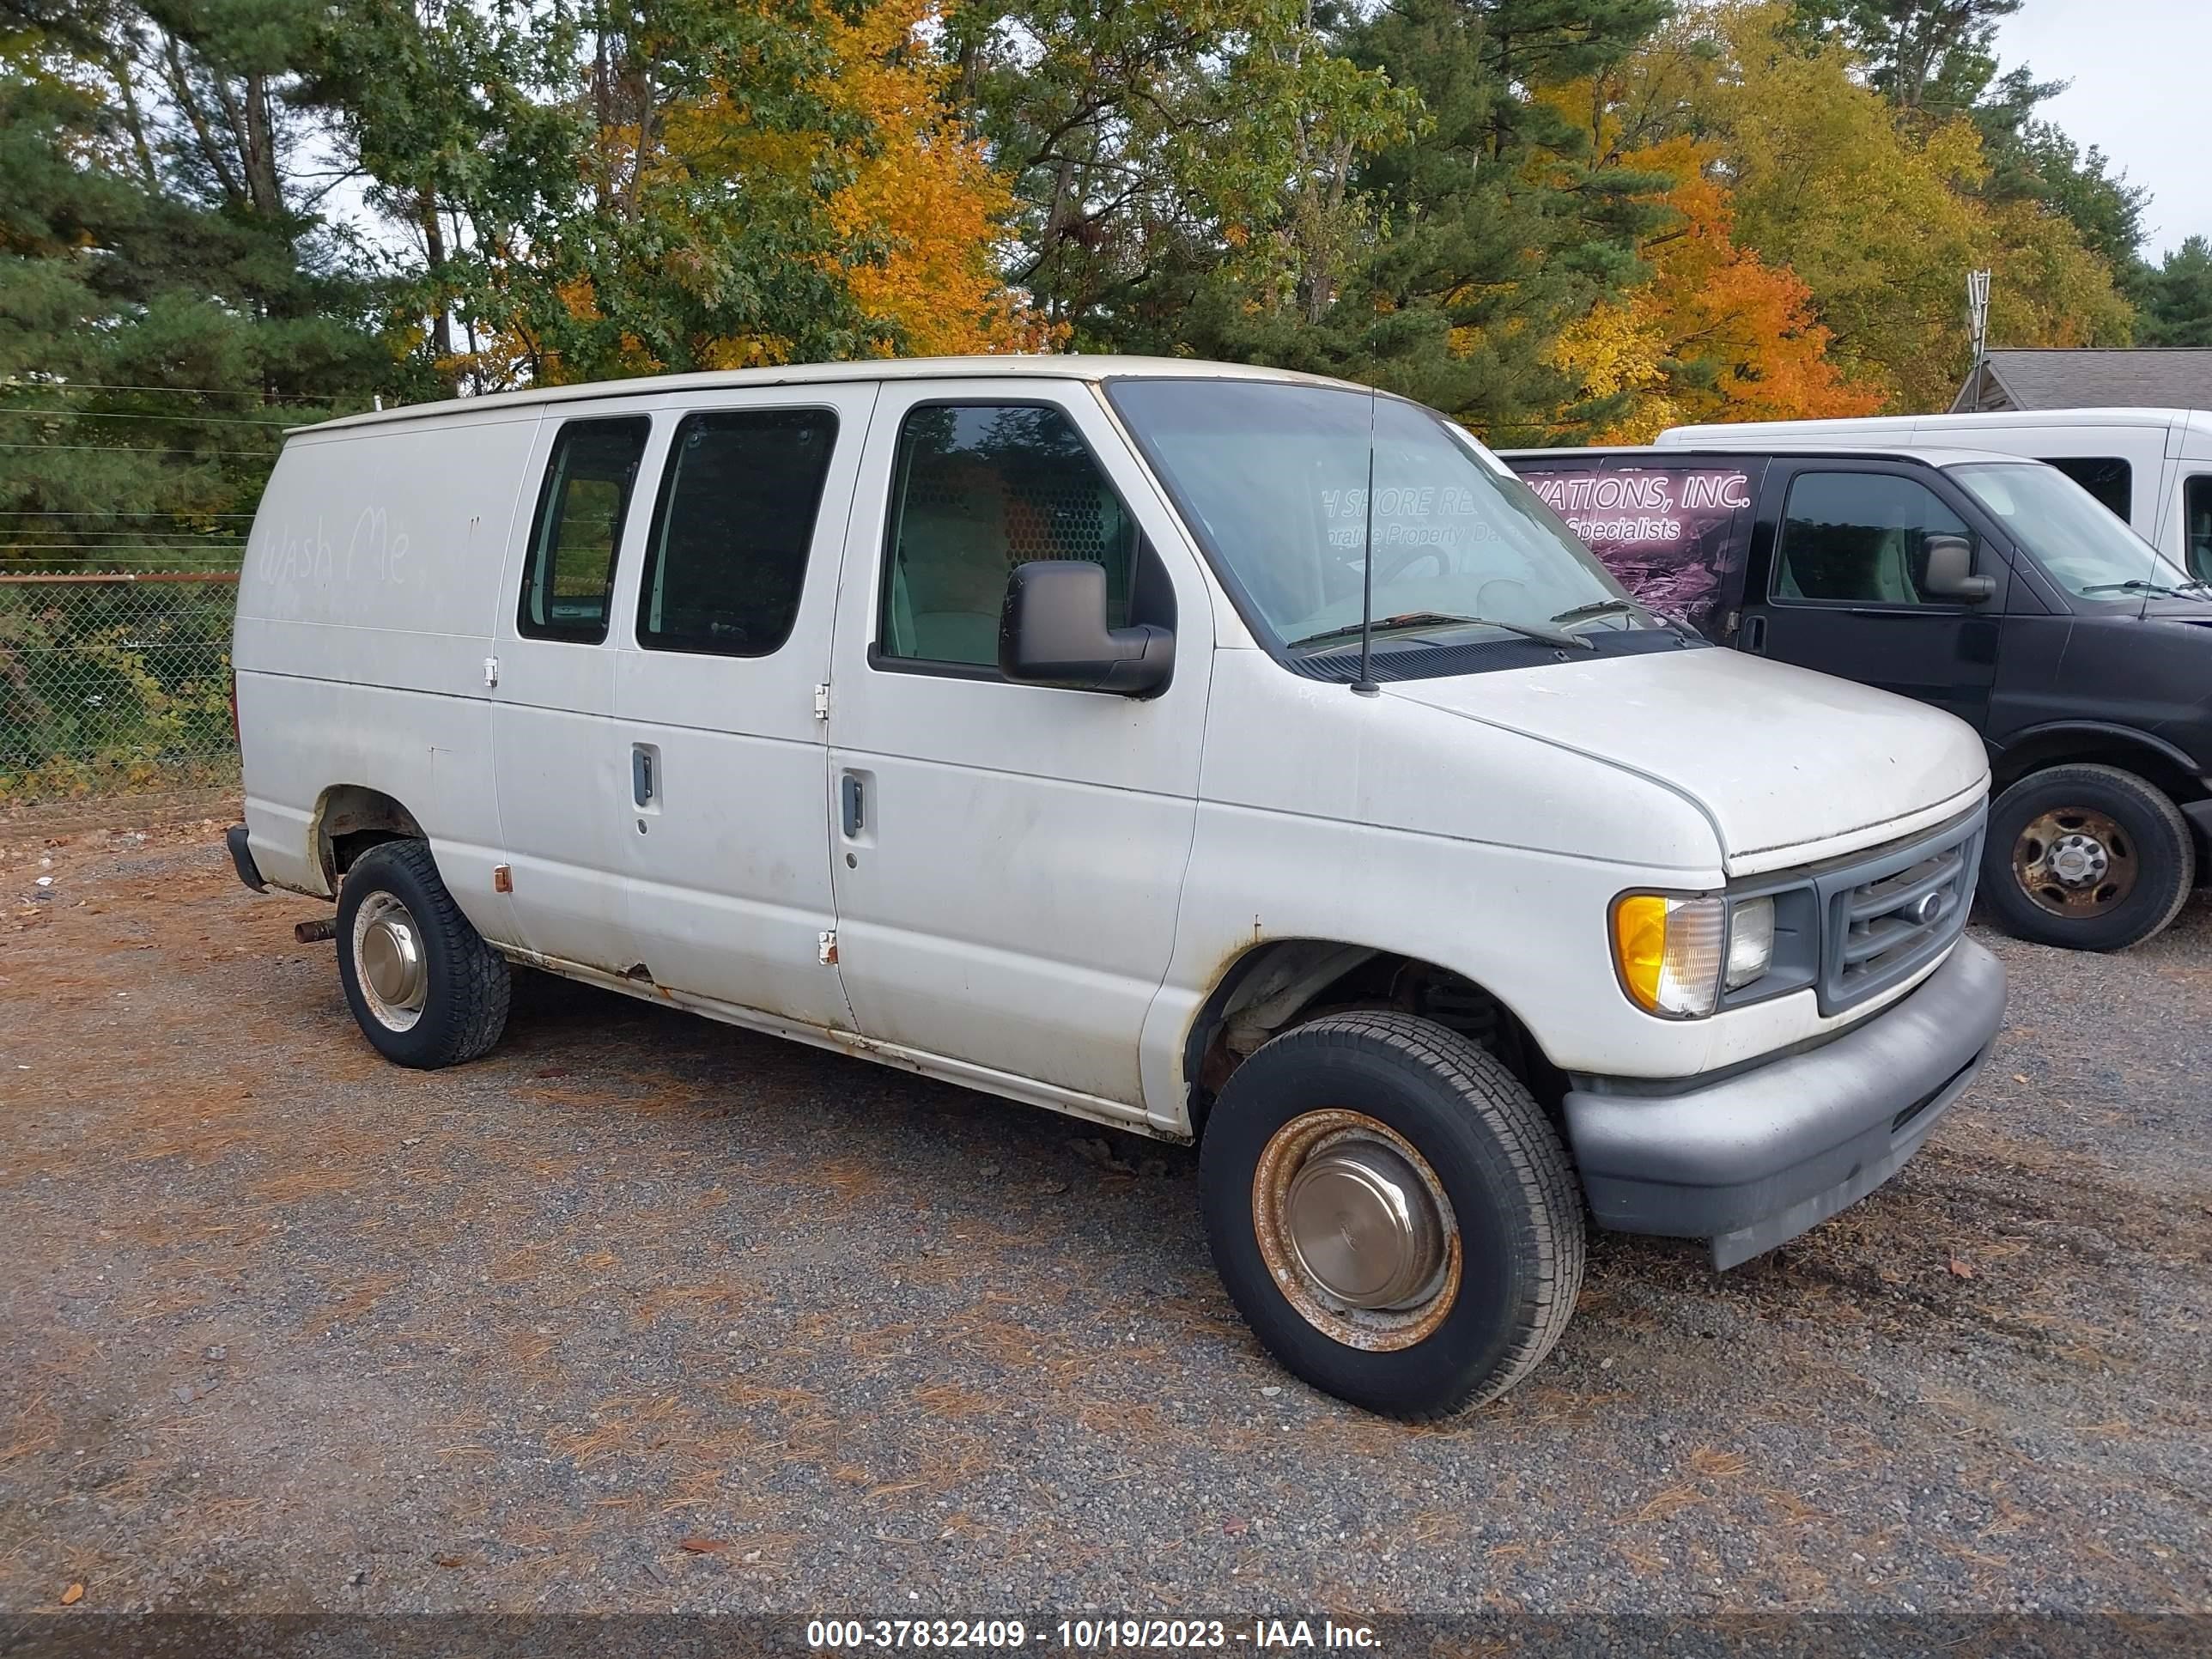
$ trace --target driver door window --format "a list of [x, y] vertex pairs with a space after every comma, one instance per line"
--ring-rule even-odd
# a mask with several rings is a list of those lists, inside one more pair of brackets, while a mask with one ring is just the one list
[[1870, 472], [1806, 472], [1790, 483], [1773, 568], [1770, 594], [1776, 604], [1955, 606], [1956, 601], [1924, 593], [1928, 539], [1934, 536], [1972, 537], [1968, 527], [1925, 486], [1910, 478]]
[[1016, 404], [936, 404], [912, 409], [902, 422], [894, 465], [879, 655], [888, 660], [996, 669], [1000, 615], [1010, 572], [1019, 563], [1042, 560], [1084, 560], [1106, 568], [1109, 627], [1127, 624], [1139, 537], [1133, 522], [1066, 415], [1054, 407]]

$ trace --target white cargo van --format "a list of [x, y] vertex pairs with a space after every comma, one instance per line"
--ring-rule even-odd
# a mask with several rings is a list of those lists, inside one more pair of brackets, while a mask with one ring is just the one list
[[2212, 411], [2166, 409], [2103, 408], [1698, 425], [1670, 428], [1657, 439], [1658, 445], [1701, 447], [1836, 441], [1873, 447], [1974, 449], [2041, 460], [2067, 474], [2166, 556], [2200, 581], [2212, 581]]
[[1414, 404], [1322, 380], [1204, 364], [1070, 357], [853, 364], [561, 387], [356, 417], [289, 434], [248, 544], [234, 656], [247, 810], [230, 843], [242, 879], [335, 899], [339, 975], [368, 1041], [398, 1063], [438, 1066], [483, 1054], [499, 1037], [516, 962], [1200, 1149], [1205, 1221], [1227, 1288], [1264, 1343], [1299, 1376], [1376, 1410], [1428, 1416], [1494, 1395], [1535, 1365], [1565, 1327], [1583, 1270], [1585, 1212], [1601, 1226], [1706, 1239], [1723, 1267], [1770, 1248], [1873, 1190], [1916, 1149], [1983, 1062], [2002, 1015], [2002, 971], [1962, 933], [1983, 835], [1987, 773], [1979, 739], [1951, 716], [1883, 693], [1714, 647], [1637, 605], [1522, 483], [1455, 427]]

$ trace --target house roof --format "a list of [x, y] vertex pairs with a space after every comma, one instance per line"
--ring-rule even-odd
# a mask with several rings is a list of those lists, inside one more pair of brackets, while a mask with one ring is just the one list
[[2028, 410], [2118, 406], [2144, 406], [2212, 410], [2212, 348], [2045, 349], [1997, 349], [1987, 352], [1983, 366], [1966, 380], [1951, 409], [1955, 412], [2015, 410]]

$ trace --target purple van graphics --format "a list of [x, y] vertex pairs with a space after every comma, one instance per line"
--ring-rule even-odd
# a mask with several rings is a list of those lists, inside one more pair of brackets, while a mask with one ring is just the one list
[[1732, 533], [1739, 517], [1753, 506], [1748, 474], [1741, 469], [1711, 468], [1668, 471], [1655, 467], [1633, 471], [1530, 471], [1525, 480], [1642, 604], [1687, 622], [1710, 637], [1718, 638], [1717, 614], [1726, 562], [1741, 539]]

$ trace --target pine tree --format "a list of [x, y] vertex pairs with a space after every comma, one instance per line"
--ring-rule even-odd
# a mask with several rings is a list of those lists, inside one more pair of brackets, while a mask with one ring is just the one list
[[949, 45], [998, 161], [1016, 180], [1023, 250], [1013, 275], [1083, 346], [1250, 361], [1350, 376], [1401, 390], [1503, 434], [1532, 429], [1577, 384], [1547, 353], [1551, 341], [1596, 298], [1640, 276], [1634, 241], [1656, 211], [1638, 196], [1655, 181], [1592, 167], [1589, 139], [1534, 94], [1627, 52], [1665, 10], [1664, 0], [1414, 0], [1376, 12], [1298, 0], [1235, 0], [1199, 7], [1150, 0], [1103, 9], [1057, 0], [970, 7], [954, 15]]
[[1869, 83], [1898, 109], [1923, 114], [1938, 122], [1970, 112], [1983, 97], [1995, 73], [1994, 42], [1998, 22], [2021, 10], [2024, 0], [1799, 0], [1798, 11], [1813, 28], [1835, 27], [1868, 67]]
[[2212, 347], [2212, 243], [2202, 235], [2191, 237], [2165, 256], [2160, 266], [2148, 271], [2142, 283], [2142, 303], [2136, 337], [2140, 344], [2172, 347]]
[[[336, 269], [337, 251], [291, 190], [274, 82], [227, 29], [250, 34], [266, 21], [250, 9], [233, 18], [193, 10], [170, 28], [125, 5], [38, 14], [22, 0], [9, 0], [0, 31], [0, 403], [8, 428], [0, 448], [0, 501], [15, 550], [98, 551], [30, 527], [71, 514], [119, 521], [251, 510], [282, 423], [367, 404], [391, 364], [369, 326], [369, 291]], [[150, 61], [164, 65], [173, 125], [155, 125], [142, 83]], [[219, 121], [191, 98], [225, 110]]]
[[[1590, 132], [1538, 94], [1591, 76], [1629, 54], [1666, 13], [1664, 0], [1596, 0], [1567, 8], [1547, 0], [1406, 0], [1358, 29], [1348, 49], [1356, 62], [1385, 66], [1422, 99], [1428, 130], [1378, 155], [1358, 177], [1390, 230], [1369, 265], [1376, 317], [1367, 331], [1381, 380], [1468, 421], [1498, 441], [1553, 436], [1549, 414], [1577, 389], [1550, 351], [1559, 333], [1599, 300], [1642, 279], [1638, 240], [1665, 216], [1648, 198], [1666, 178], [1601, 164]], [[1601, 422], [1619, 406], [1594, 403], [1569, 418]]]

